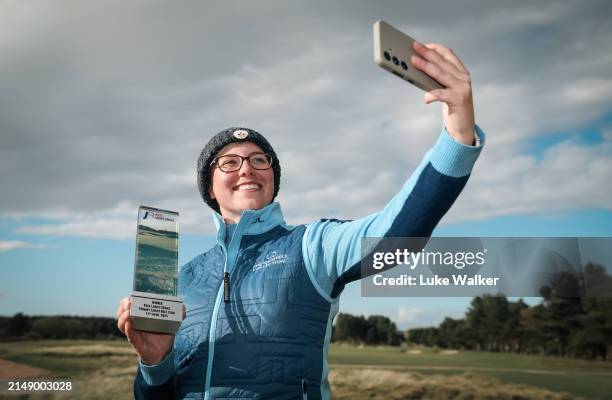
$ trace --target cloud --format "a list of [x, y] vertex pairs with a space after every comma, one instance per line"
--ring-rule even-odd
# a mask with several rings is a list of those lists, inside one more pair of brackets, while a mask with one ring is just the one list
[[449, 44], [464, 61], [473, 77], [477, 122], [488, 132], [487, 145], [466, 190], [445, 221], [457, 221], [528, 212], [543, 213], [581, 208], [612, 209], [608, 187], [610, 166], [609, 133], [605, 143], [588, 146], [559, 141], [537, 158], [526, 151], [531, 140], [564, 131], [577, 135], [610, 112], [612, 96], [610, 3], [595, 0], [586, 7], [576, 1], [549, 1], [512, 5], [467, 1], [460, 5], [436, 1], [413, 5], [334, 2], [289, 3], [240, 1], [213, 6], [196, 2], [180, 7], [164, 2], [103, 3], [84, 6], [79, 1], [64, 1], [71, 13], [45, 3], [4, 2], [0, 20], [4, 30], [0, 43], [0, 89], [5, 96], [0, 112], [0, 185], [3, 189], [0, 218], [45, 218], [45, 224], [18, 228], [20, 233], [115, 238], [133, 238], [137, 205], [143, 204], [181, 211], [181, 232], [211, 232], [210, 211], [201, 201], [196, 185], [195, 161], [209, 136], [228, 126], [243, 125], [260, 130], [273, 144], [284, 168], [279, 198], [289, 223], [300, 223], [323, 217], [356, 218], [380, 209], [398, 189], [436, 139], [441, 123], [439, 105], [424, 106], [420, 92], [375, 66], [371, 58], [371, 24], [383, 17], [421, 40]]
[[405, 306], [401, 306], [397, 308], [395, 315], [391, 315], [390, 318], [395, 321], [399, 329], [406, 329], [422, 327], [430, 327], [439, 325], [446, 317], [455, 318], [455, 319], [464, 317], [465, 310], [443, 308], [422, 308]]
[[579, 104], [584, 102], [588, 104], [597, 103], [612, 99], [612, 79], [584, 79], [573, 83], [570, 85], [564, 85], [562, 96], [572, 103]]
[[481, 164], [475, 170], [473, 180], [448, 215], [446, 221], [453, 222], [486, 218], [503, 215], [524, 214], [539, 212], [554, 213], [574, 209], [589, 209], [604, 208], [612, 211], [612, 188], [603, 182], [612, 182], [612, 140], [596, 145], [586, 145], [563, 141], [547, 149], [539, 160], [536, 156], [520, 155], [510, 155], [502, 153], [483, 155], [484, 169]]
[[45, 225], [22, 227], [15, 230], [19, 233], [45, 235], [74, 236], [78, 236], [113, 239], [130, 239], [135, 237], [136, 232], [135, 225], [123, 220], [105, 220], [95, 219], [91, 220], [74, 221], [57, 225]]
[[[34, 244], [26, 242], [20, 241], [0, 241], [0, 252], [13, 250], [20, 249], [28, 249], [26, 248], [39, 249], [46, 248], [47, 246], [43, 244]], [[0, 298], [2, 295], [0, 292]]]

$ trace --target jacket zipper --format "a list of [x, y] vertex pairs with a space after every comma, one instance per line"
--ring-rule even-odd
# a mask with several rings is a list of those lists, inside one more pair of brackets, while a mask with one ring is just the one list
[[212, 367], [214, 355], [214, 346], [216, 339], [216, 327], [219, 309], [221, 306], [221, 301], [222, 297], [225, 302], [229, 302], [230, 297], [229, 288], [229, 272], [227, 272], [229, 252], [228, 251], [233, 241], [234, 236], [240, 227], [237, 226], [233, 233], [232, 237], [226, 249], [224, 244], [222, 248], [225, 258], [223, 279], [218, 291], [213, 310], [209, 331], [209, 351], [206, 374], [205, 385], [205, 391], [204, 396], [205, 400], [209, 398], [209, 394], [211, 383]]
[[223, 282], [223, 286], [224, 302], [229, 304], [230, 300], [230, 275], [228, 272], [224, 272]]
[[302, 392], [302, 398], [303, 400], [307, 400], [308, 399], [307, 388], [307, 381], [304, 377], [301, 382]]
[[[212, 315], [209, 330], [209, 350], [206, 373], [205, 379], [204, 398], [205, 400], [209, 398], [209, 392], [211, 383], [212, 367], [213, 360], [214, 356], [214, 346], [216, 339], [216, 327], [218, 314], [221, 304], [222, 292], [224, 288], [223, 281], [218, 290]], [[224, 271], [227, 268], [228, 254], [226, 249], [222, 247], [225, 257], [225, 262]]]

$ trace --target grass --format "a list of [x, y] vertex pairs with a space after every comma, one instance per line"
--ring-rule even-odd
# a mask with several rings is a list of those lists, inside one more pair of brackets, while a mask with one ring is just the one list
[[100, 400], [109, 399], [133, 399], [132, 386], [138, 358], [126, 342], [119, 341], [58, 340], [53, 341], [17, 342], [0, 343], [0, 358], [49, 370], [52, 378], [58, 379], [67, 378], [73, 383], [75, 390], [68, 395], [61, 393], [49, 395], [32, 394], [20, 397], [26, 399], [68, 399], [85, 399]]
[[557, 393], [542, 389], [521, 385], [503, 384], [490, 377], [465, 374], [450, 376], [433, 375], [429, 376], [403, 371], [392, 371], [380, 369], [355, 369], [343, 367], [337, 367], [330, 372], [330, 379], [333, 387], [334, 399], [353, 399], [357, 398], [378, 399], [433, 399], [479, 399], [512, 400], [525, 399], [571, 400], [572, 395]]
[[590, 361], [567, 358], [502, 353], [472, 352], [459, 351], [448, 355], [431, 349], [421, 348], [408, 351], [394, 347], [358, 347], [346, 345], [333, 345], [330, 350], [330, 362], [332, 366], [348, 365], [392, 367], [396, 370], [415, 371], [425, 375], [456, 375], [468, 372], [473, 375], [494, 378], [504, 383], [532, 385], [558, 392], [566, 392], [579, 397], [602, 399], [612, 399], [612, 362]]
[[[332, 392], [335, 399], [550, 399], [568, 400], [575, 398], [612, 399], [612, 363], [526, 355], [468, 352], [438, 352], [432, 349], [403, 349], [388, 347], [359, 347], [344, 345], [331, 345], [330, 354]], [[43, 397], [35, 395], [26, 398], [132, 399], [132, 385], [138, 359], [125, 341], [110, 341], [58, 340], [52, 341], [18, 342], [0, 343], [0, 358], [49, 370], [52, 378], [69, 378], [77, 389], [69, 396], [62, 395]]]

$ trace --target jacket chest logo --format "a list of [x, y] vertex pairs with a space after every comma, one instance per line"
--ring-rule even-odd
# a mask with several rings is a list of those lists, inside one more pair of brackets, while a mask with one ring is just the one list
[[257, 271], [261, 269], [281, 264], [285, 264], [288, 258], [287, 254], [278, 254], [275, 250], [273, 252], [267, 255], [264, 260], [259, 261], [255, 263], [252, 269], [253, 272]]

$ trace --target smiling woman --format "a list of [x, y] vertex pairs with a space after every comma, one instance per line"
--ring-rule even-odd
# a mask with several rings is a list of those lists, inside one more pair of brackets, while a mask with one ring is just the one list
[[[212, 208], [217, 231], [217, 245], [180, 268], [178, 292], [186, 307], [186, 315], [176, 336], [135, 331], [130, 320], [130, 299], [122, 299], [118, 311], [118, 324], [141, 358], [134, 387], [135, 398], [237, 398], [330, 399], [331, 393], [328, 378], [328, 353], [333, 320], [339, 309], [339, 298], [346, 284], [361, 278], [361, 239], [365, 237], [428, 237], [462, 190], [485, 141], [484, 133], [474, 125], [470, 83], [449, 81], [446, 90], [427, 92], [425, 101], [443, 101], [444, 128], [436, 144], [413, 174], [382, 211], [354, 221], [322, 219], [306, 225], [290, 226], [285, 223], [279, 204], [274, 201], [280, 187], [281, 167], [276, 153], [266, 138], [254, 130], [246, 128], [229, 128], [213, 136], [201, 152], [197, 165], [199, 191], [205, 203]], [[450, 50], [438, 45], [419, 46], [414, 49], [422, 58], [413, 62], [415, 67], [439, 72], [464, 67]]]
[[272, 169], [271, 156], [264, 153], [260, 147], [250, 141], [241, 143], [233, 143], [224, 147], [212, 163], [212, 184], [209, 190], [209, 197], [218, 204], [226, 223], [237, 223], [243, 210], [257, 210], [272, 202], [274, 194], [274, 175]]
[[237, 223], [243, 210], [257, 210], [271, 203], [278, 193], [280, 182], [281, 169], [276, 153], [265, 137], [253, 130], [241, 128], [229, 128], [215, 135], [202, 150], [197, 165], [199, 191], [204, 201], [214, 210], [221, 214], [226, 222]]
[[[435, 146], [405, 185], [382, 212], [354, 221], [323, 220], [295, 227], [285, 224], [278, 203], [273, 203], [280, 186], [280, 163], [273, 148], [262, 135], [248, 128], [229, 128], [215, 135], [203, 149], [198, 160], [198, 186], [204, 202], [214, 209], [218, 245], [181, 268], [178, 291], [187, 308], [186, 316], [176, 337], [135, 331], [129, 320], [129, 299], [123, 299], [118, 311], [119, 325], [142, 359], [134, 388], [136, 398], [182, 398], [196, 393], [207, 398], [330, 398], [327, 357], [332, 321], [338, 310], [339, 296], [346, 284], [360, 278], [360, 241], [362, 237], [405, 236], [428, 236], [461, 191], [482, 146], [471, 146], [455, 141], [445, 129]], [[485, 134], [476, 128], [483, 144]]]

